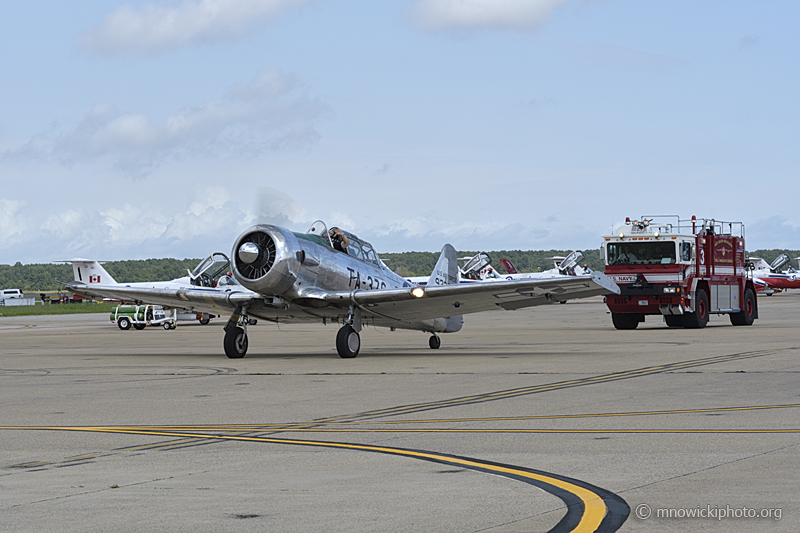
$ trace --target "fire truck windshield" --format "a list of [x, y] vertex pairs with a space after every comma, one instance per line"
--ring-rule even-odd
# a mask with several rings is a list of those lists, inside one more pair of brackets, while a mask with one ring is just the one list
[[607, 247], [608, 265], [665, 264], [672, 264], [676, 263], [676, 248], [675, 243], [671, 242], [608, 242]]

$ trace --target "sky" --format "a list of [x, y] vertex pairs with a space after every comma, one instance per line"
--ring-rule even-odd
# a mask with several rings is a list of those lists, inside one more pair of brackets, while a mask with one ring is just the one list
[[591, 249], [624, 218], [666, 214], [744, 222], [748, 249], [800, 248], [800, 31], [800, 3], [790, 0], [296, 0], [0, 1], [0, 264], [41, 263], [79, 257], [102, 260], [202, 257], [218, 250], [229, 255], [234, 239], [254, 223], [275, 223], [302, 233], [318, 218], [370, 241], [379, 252], [438, 251], [447, 242], [462, 250]]

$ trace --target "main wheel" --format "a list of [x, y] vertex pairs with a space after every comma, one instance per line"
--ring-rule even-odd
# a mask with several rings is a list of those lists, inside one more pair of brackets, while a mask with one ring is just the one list
[[438, 336], [434, 335], [429, 338], [429, 347], [432, 349], [439, 349], [441, 345], [441, 340]]
[[632, 330], [637, 328], [639, 322], [640, 322], [638, 314], [628, 313], [612, 313], [612, 323], [616, 329], [625, 330]]
[[756, 302], [754, 293], [751, 289], [747, 288], [744, 293], [741, 312], [730, 315], [730, 320], [733, 325], [752, 325], [755, 319]]
[[223, 344], [226, 355], [229, 358], [243, 358], [247, 352], [248, 344], [247, 335], [241, 327], [233, 327], [226, 331]]
[[131, 326], [131, 324], [130, 320], [126, 317], [120, 317], [117, 322], [119, 329], [124, 330], [129, 330]]
[[147, 324], [133, 324], [134, 329], [138, 330], [140, 331], [145, 329], [146, 325]]
[[694, 313], [685, 313], [683, 323], [685, 328], [703, 328], [707, 325], [709, 318], [709, 304], [708, 297], [704, 289], [697, 289], [694, 301]]
[[666, 323], [668, 327], [683, 327], [683, 315], [665, 315], [664, 318]]
[[337, 332], [336, 345], [338, 354], [342, 358], [354, 358], [358, 355], [360, 348], [360, 335], [349, 325], [345, 325]]

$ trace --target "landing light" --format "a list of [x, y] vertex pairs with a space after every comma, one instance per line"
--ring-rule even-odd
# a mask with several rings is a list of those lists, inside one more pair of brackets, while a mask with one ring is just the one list
[[414, 297], [419, 298], [423, 297], [425, 293], [424, 289], [420, 287], [415, 287], [411, 292], [411, 293]]

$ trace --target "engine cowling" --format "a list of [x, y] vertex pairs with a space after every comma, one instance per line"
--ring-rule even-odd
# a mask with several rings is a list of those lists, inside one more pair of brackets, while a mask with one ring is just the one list
[[233, 274], [237, 281], [247, 288], [262, 294], [280, 296], [290, 289], [297, 278], [297, 265], [296, 252], [299, 248], [296, 239], [292, 233], [280, 227], [269, 225], [258, 225], [250, 228], [244, 232], [235, 240], [231, 254]]

